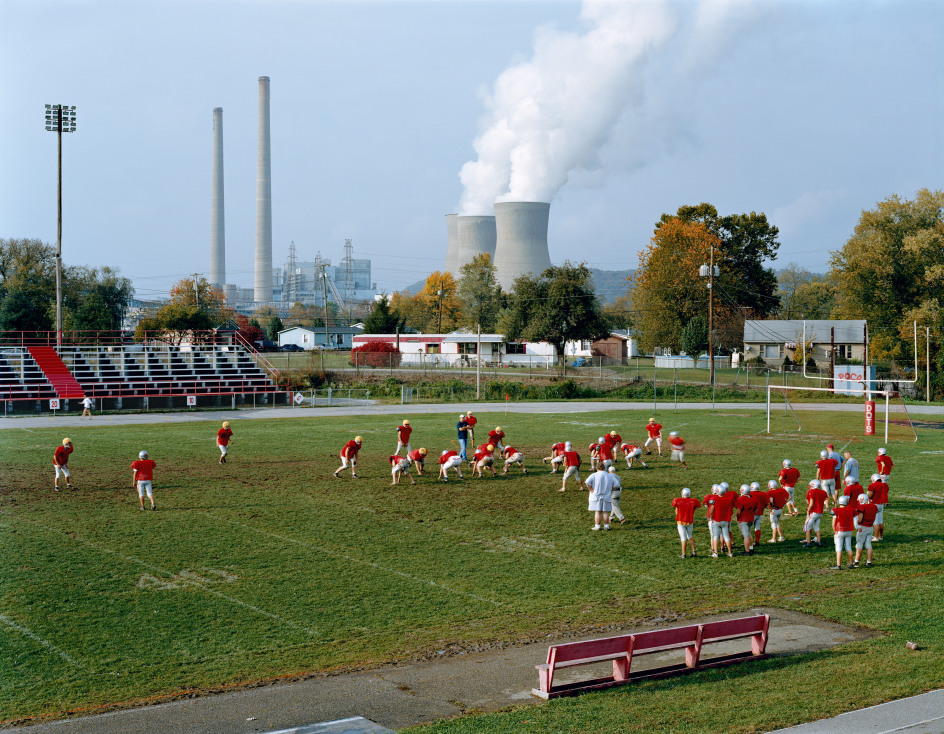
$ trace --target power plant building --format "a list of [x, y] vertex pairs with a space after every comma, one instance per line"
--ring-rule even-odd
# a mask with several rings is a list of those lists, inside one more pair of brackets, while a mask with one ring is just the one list
[[547, 238], [549, 215], [549, 203], [539, 202], [500, 202], [495, 204], [495, 212], [496, 242], [493, 261], [497, 269], [497, 277], [503, 290], [511, 292], [515, 278], [526, 274], [538, 275], [551, 266]]

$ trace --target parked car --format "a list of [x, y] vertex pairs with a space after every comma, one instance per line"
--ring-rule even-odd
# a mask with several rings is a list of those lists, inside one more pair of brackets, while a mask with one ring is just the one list
[[254, 344], [257, 350], [262, 352], [277, 351], [279, 350], [279, 346], [274, 342], [268, 339], [261, 340], [256, 340]]
[[285, 352], [300, 352], [305, 350], [302, 347], [296, 344], [286, 344], [279, 347], [279, 350]]

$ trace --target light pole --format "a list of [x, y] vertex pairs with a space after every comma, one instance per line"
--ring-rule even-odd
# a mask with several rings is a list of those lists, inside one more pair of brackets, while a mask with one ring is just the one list
[[57, 345], [61, 347], [62, 329], [62, 181], [62, 132], [74, 132], [76, 128], [76, 106], [56, 105], [46, 104], [45, 109], [45, 115], [46, 131], [58, 132], [58, 172], [57, 195], [57, 240], [56, 263], [56, 321]]
[[709, 346], [708, 351], [710, 374], [710, 384], [713, 386], [715, 382], [715, 370], [713, 350], [713, 280], [715, 276], [720, 275], [720, 270], [713, 262], [713, 254], [714, 248], [712, 243], [710, 247], [710, 257], [709, 264], [704, 264], [699, 267], [699, 276], [708, 278], [708, 282], [707, 286], [709, 293], [708, 324], [708, 334]]

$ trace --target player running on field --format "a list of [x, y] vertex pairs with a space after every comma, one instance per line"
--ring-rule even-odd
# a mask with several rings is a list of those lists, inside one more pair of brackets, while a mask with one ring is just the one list
[[152, 484], [153, 478], [153, 472], [156, 465], [154, 461], [149, 459], [148, 452], [142, 450], [139, 454], [138, 460], [131, 463], [130, 467], [132, 470], [132, 487], [137, 489], [140, 503], [140, 509], [145, 510], [144, 498], [146, 494], [150, 502], [150, 509], [153, 511], [157, 509], [154, 501]]
[[427, 449], [422, 447], [418, 449], [410, 451], [407, 456], [416, 468], [417, 475], [420, 476], [424, 475], [425, 463], [427, 453]]
[[333, 474], [336, 479], [341, 471], [350, 467], [353, 478], [357, 478], [356, 468], [357, 462], [357, 454], [362, 446], [362, 437], [358, 436], [346, 443], [340, 453], [341, 465]]
[[791, 460], [787, 459], [782, 462], [782, 468], [778, 474], [778, 478], [782, 487], [789, 493], [789, 500], [785, 507], [785, 511], [791, 516], [795, 516], [799, 514], [798, 509], [795, 503], [795, 486], [800, 477], [799, 469], [792, 467]]
[[889, 498], [889, 487], [880, 474], [873, 474], [871, 478], [871, 482], [867, 489], [867, 493], [873, 503], [876, 505], [877, 513], [874, 525], [874, 531], [873, 542], [882, 541], [884, 533], [883, 514]]
[[643, 468], [647, 468], [647, 466], [642, 459], [642, 451], [640, 447], [627, 443], [623, 443], [621, 446], [628, 468], [631, 469], [634, 460], [638, 460]]
[[217, 431], [217, 444], [221, 452], [219, 463], [225, 464], [228, 451], [228, 445], [232, 439], [233, 433], [230, 427], [230, 421], [224, 421], [221, 428]]
[[564, 460], [565, 442], [561, 442], [551, 445], [551, 456], [542, 458], [542, 462], [546, 464], [550, 462], [552, 466], [551, 473], [556, 473], [558, 466], [562, 465]]
[[494, 446], [491, 444], [485, 444], [478, 447], [474, 455], [473, 466], [474, 471], [479, 478], [483, 478], [483, 470], [487, 468], [491, 471], [493, 476], [498, 476], [494, 468]]
[[514, 464], [519, 464], [523, 474], [528, 473], [524, 465], [524, 454], [512, 446], [506, 446], [501, 452], [501, 454], [504, 459], [504, 466], [502, 474], [505, 475], [508, 473], [508, 469]]
[[455, 469], [459, 479], [463, 479], [461, 468], [463, 461], [461, 456], [454, 450], [443, 451], [439, 459], [439, 479], [445, 482], [448, 481], [448, 469]]
[[651, 454], [651, 450], [648, 448], [652, 442], [655, 442], [657, 446], [659, 456], [661, 456], [661, 447], [662, 437], [661, 435], [662, 425], [657, 423], [654, 418], [650, 418], [645, 426], [648, 436], [644, 444], [647, 456]]
[[392, 479], [391, 486], [399, 485], [403, 476], [409, 477], [411, 485], [416, 484], [410, 472], [410, 467], [413, 461], [408, 457], [402, 457], [396, 454], [388, 457], [388, 461], [392, 467], [391, 470]]
[[74, 447], [70, 438], [64, 438], [61, 445], [55, 449], [53, 462], [55, 470], [54, 490], [59, 492], [59, 480], [61, 475], [65, 477], [68, 489], [76, 489], [71, 483], [70, 471], [68, 467], [68, 461], [70, 454], [74, 451]]
[[580, 477], [579, 468], [581, 464], [581, 458], [577, 452], [573, 450], [570, 442], [565, 442], [565, 450], [563, 455], [564, 473], [562, 479], [562, 486], [558, 492], [565, 492], [568, 477], [575, 476], [579, 488], [581, 482]]
[[671, 461], [679, 461], [681, 465], [684, 469], [687, 469], [687, 464], [685, 460], [685, 444], [683, 439], [679, 436], [678, 432], [672, 431], [669, 435], [669, 442], [671, 446]]
[[399, 455], [401, 450], [405, 449], [408, 455], [411, 450], [410, 443], [410, 437], [413, 429], [410, 424], [410, 420], [403, 420], [401, 425], [396, 427], [398, 438], [397, 446], [395, 454]]
[[676, 520], [678, 532], [681, 540], [681, 553], [680, 558], [686, 558], [686, 544], [690, 545], [692, 558], [696, 556], [693, 534], [693, 520], [695, 510], [702, 505], [697, 498], [691, 497], [691, 489], [683, 488], [680, 497], [673, 499], [671, 504], [676, 510]]
[[805, 535], [805, 540], [800, 544], [809, 547], [814, 544], [812, 538], [815, 534], [815, 543], [816, 547], [821, 547], [821, 519], [828, 502], [828, 494], [822, 489], [820, 481], [814, 479], [809, 483], [806, 495], [807, 511], [804, 527]]

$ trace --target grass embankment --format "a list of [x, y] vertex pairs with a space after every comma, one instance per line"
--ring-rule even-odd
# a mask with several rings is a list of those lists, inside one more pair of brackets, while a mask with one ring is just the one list
[[[871, 571], [825, 572], [832, 554], [799, 548], [800, 519], [787, 520], [787, 543], [765, 547], [757, 557], [681, 561], [669, 502], [683, 484], [703, 494], [712, 482], [765, 481], [789, 456], [807, 476], [825, 440], [850, 447], [868, 472], [879, 440], [861, 438], [861, 414], [801, 414], [804, 431], [797, 435], [792, 417], [775, 416], [775, 436], [767, 437], [762, 413], [660, 412], [666, 431], [677, 427], [689, 442], [689, 471], [655, 459], [650, 470], [624, 471], [627, 524], [607, 534], [590, 532], [585, 494], [556, 492], [560, 475], [548, 476], [539, 461], [551, 442], [566, 438], [583, 447], [611, 427], [639, 441], [648, 412], [479, 415], [482, 428], [499, 423], [529, 459], [530, 474], [444, 484], [429, 478], [391, 488], [385, 458], [394, 448], [396, 419], [382, 417], [233, 422], [235, 437], [228, 465], [218, 465], [214, 423], [71, 428], [76, 491], [52, 492], [51, 452], [64, 435], [57, 429], [0, 430], [0, 720], [8, 722], [226, 689], [262, 680], [352, 669], [435, 654], [438, 649], [535, 640], [570, 632], [588, 634], [597, 627], [777, 605], [876, 630], [884, 635], [815, 655], [776, 659], [489, 716], [433, 725], [431, 731], [624, 731], [643, 728], [682, 731], [754, 731], [824, 715], [944, 685], [944, 630], [936, 610], [942, 600], [944, 492], [935, 478], [943, 476], [941, 432], [919, 428], [920, 443], [892, 442], [896, 466], [887, 535]], [[155, 485], [159, 512], [139, 512], [128, 465], [144, 447], [158, 463]], [[434, 455], [452, 445], [454, 418], [415, 415], [415, 445], [426, 445]], [[356, 433], [365, 437], [359, 480], [333, 480], [337, 450]], [[903, 648], [908, 638], [926, 647], [915, 653]], [[906, 440], [905, 429], [895, 426], [892, 437]]]

